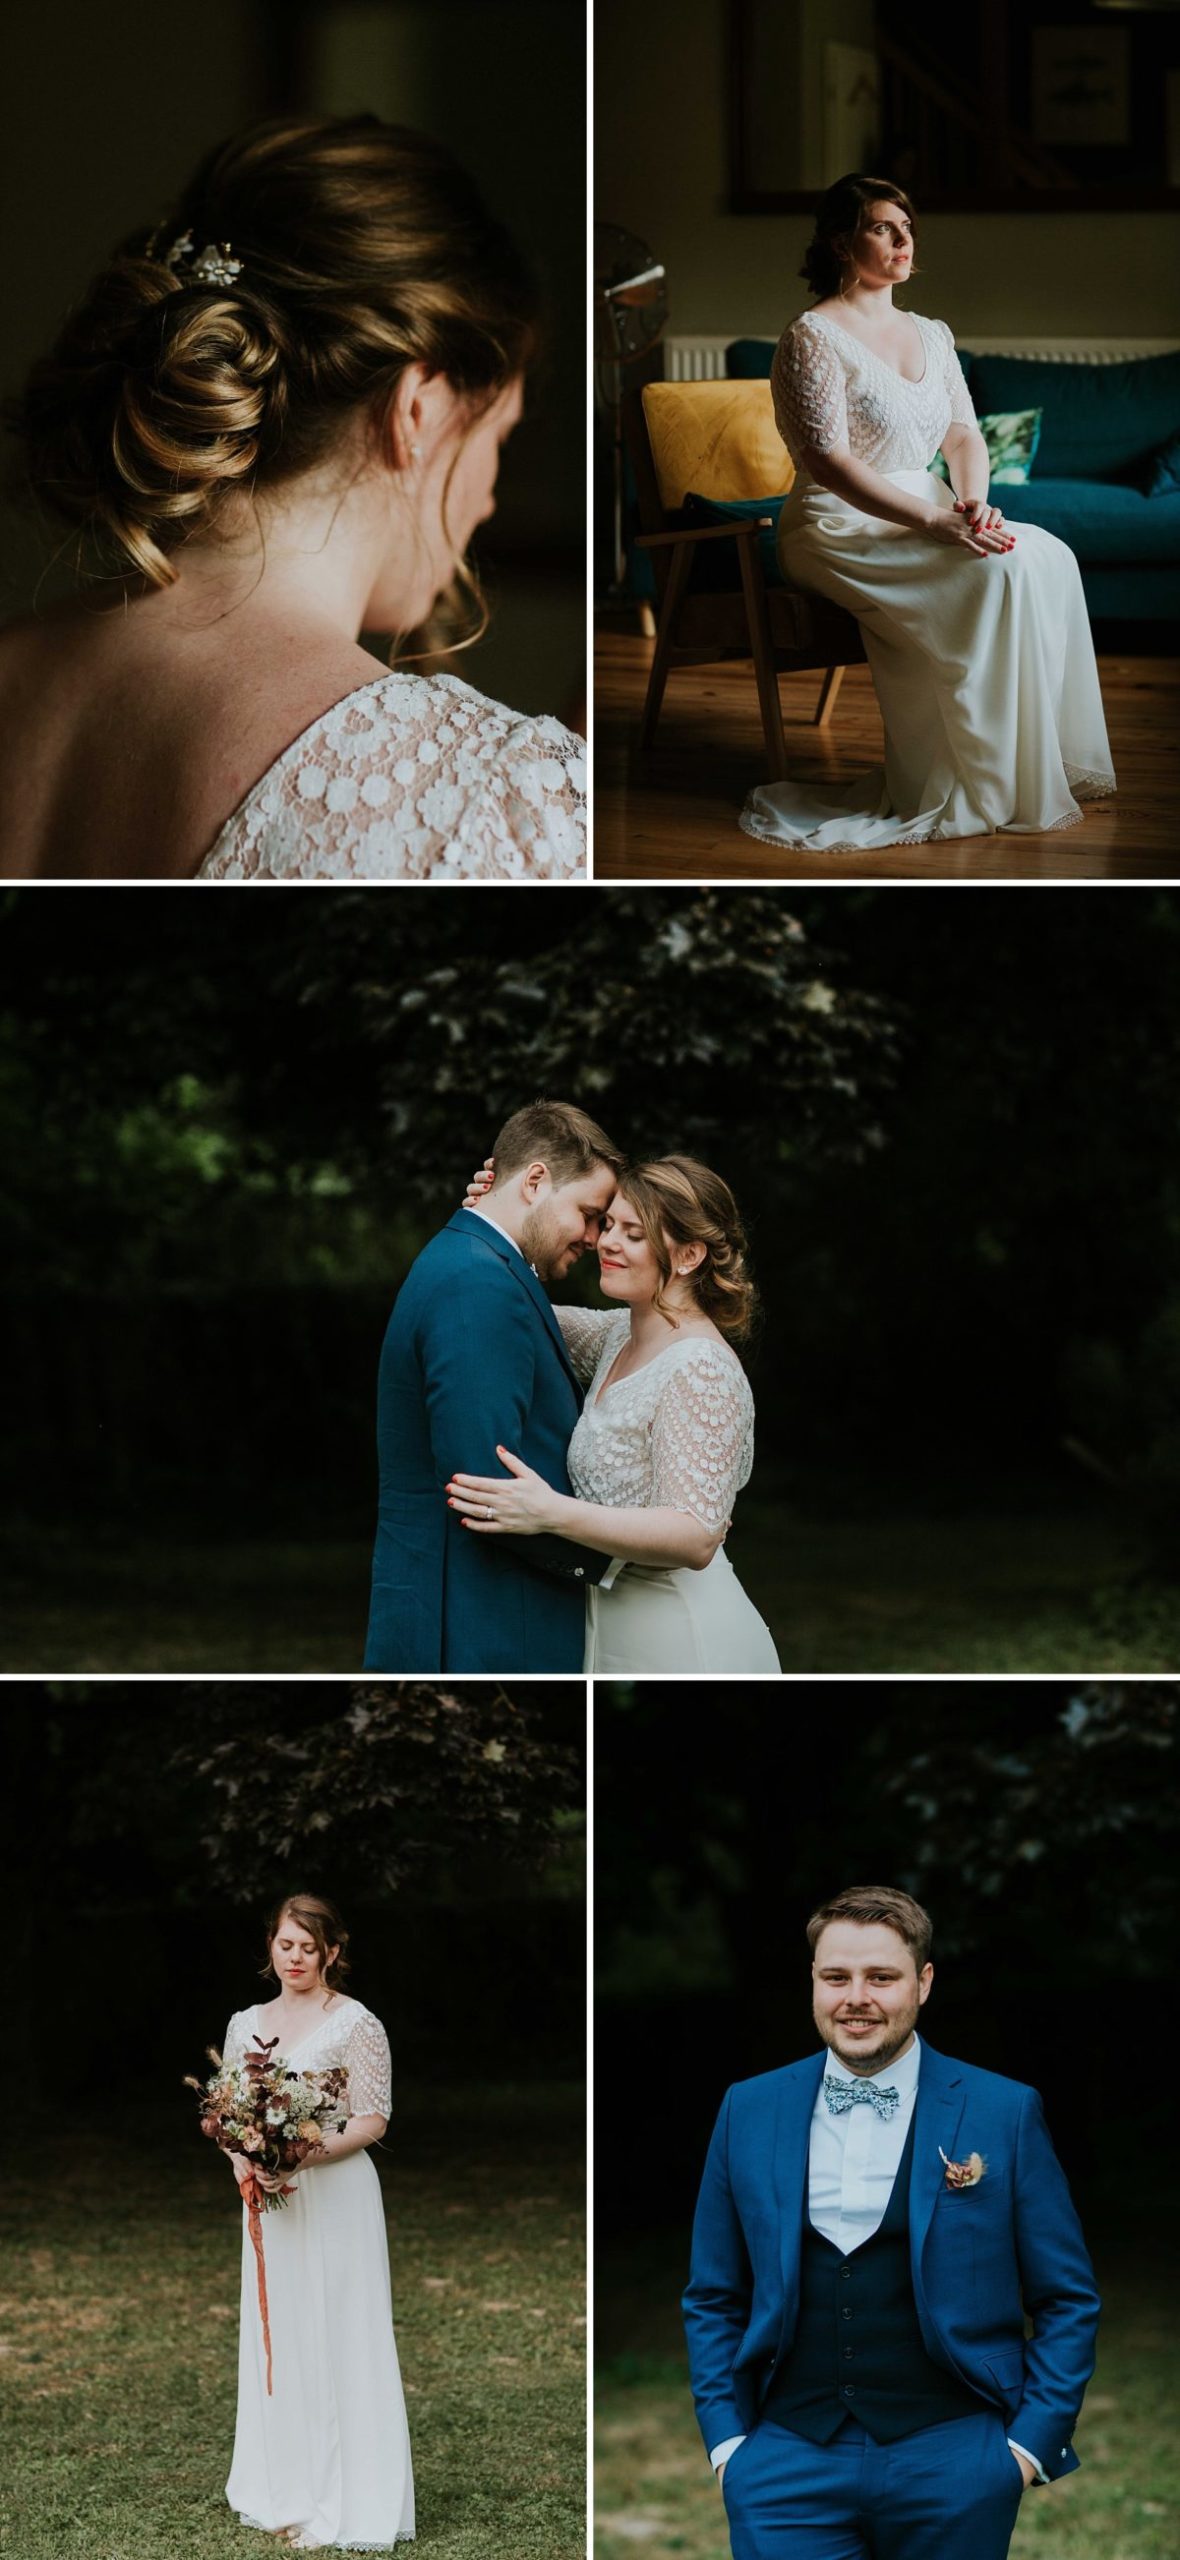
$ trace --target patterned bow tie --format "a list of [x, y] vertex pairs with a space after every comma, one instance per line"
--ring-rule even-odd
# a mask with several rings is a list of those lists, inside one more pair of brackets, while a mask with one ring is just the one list
[[823, 2085], [828, 2110], [834, 2115], [841, 2115], [859, 2102], [871, 2104], [879, 2116], [887, 2121], [894, 2115], [900, 2102], [900, 2094], [896, 2087], [878, 2087], [870, 2080], [859, 2079], [844, 2081], [825, 2077]]

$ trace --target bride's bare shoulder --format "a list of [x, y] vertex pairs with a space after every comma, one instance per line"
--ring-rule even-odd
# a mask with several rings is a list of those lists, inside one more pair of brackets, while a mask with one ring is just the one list
[[[0, 877], [117, 877], [193, 875], [232, 813], [282, 753], [344, 696], [382, 677], [381, 662], [342, 633], [317, 625], [297, 629], [256, 613], [205, 625], [154, 609], [152, 600], [126, 603], [83, 597], [16, 618], [0, 629], [0, 789], [20, 775], [19, 821], [7, 827], [0, 848]], [[137, 752], [130, 778], [124, 742], [133, 735]]]

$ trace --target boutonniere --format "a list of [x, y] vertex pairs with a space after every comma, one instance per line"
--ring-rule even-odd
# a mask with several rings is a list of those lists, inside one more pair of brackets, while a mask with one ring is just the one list
[[951, 2161], [939, 2145], [939, 2155], [944, 2164], [946, 2186], [953, 2191], [977, 2185], [987, 2173], [987, 2161], [984, 2156], [973, 2150], [963, 2162]]

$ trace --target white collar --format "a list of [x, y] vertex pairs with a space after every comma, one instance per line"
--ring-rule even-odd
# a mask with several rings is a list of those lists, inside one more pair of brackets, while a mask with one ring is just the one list
[[524, 1258], [523, 1250], [517, 1241], [485, 1208], [473, 1206], [469, 1213], [478, 1217], [491, 1226]]
[[905, 2053], [883, 2068], [880, 2074], [853, 2073], [831, 2048], [827, 2048], [823, 2078], [857, 2082], [874, 2081], [879, 2077], [885, 2085], [896, 2088], [900, 2099], [907, 2099], [916, 2088], [919, 2076], [921, 2056], [920, 2037], [915, 2033], [912, 2043]]

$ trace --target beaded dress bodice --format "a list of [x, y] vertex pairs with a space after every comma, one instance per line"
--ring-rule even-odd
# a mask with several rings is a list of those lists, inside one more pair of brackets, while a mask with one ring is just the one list
[[377, 879], [431, 881], [563, 880], [583, 877], [585, 865], [585, 754], [583, 742], [553, 717], [526, 718], [490, 700], [453, 675], [420, 676], [397, 670], [348, 694], [301, 734], [257, 782], [225, 825], [196, 875], [198, 882], [305, 879]]
[[[387, 2037], [379, 2020], [355, 1999], [347, 1998], [325, 2014], [287, 2054], [280, 2043], [279, 2057], [294, 2069], [322, 2072], [335, 2067], [347, 2070], [347, 2111], [351, 2116], [380, 2115], [388, 2118], [391, 2112], [391, 2061]], [[228, 2065], [240, 2063], [251, 2050], [254, 2037], [267, 2038], [276, 2031], [269, 2025], [263, 2005], [233, 2015], [225, 2039], [224, 2058]]]
[[926, 469], [952, 423], [976, 426], [976, 416], [947, 325], [912, 313], [926, 353], [922, 379], [911, 382], [839, 323], [809, 311], [788, 324], [775, 353], [771, 377], [776, 423], [799, 472], [806, 472], [802, 456], [809, 449], [824, 453], [845, 444], [853, 457], [882, 472]]
[[629, 1318], [625, 1310], [598, 1313], [564, 1308], [558, 1312], [573, 1367], [589, 1389], [566, 1459], [571, 1483], [578, 1497], [613, 1508], [669, 1508], [690, 1512], [715, 1536], [727, 1528], [736, 1494], [748, 1480], [752, 1468], [754, 1409], [750, 1386], [735, 1355], [710, 1336], [688, 1336], [599, 1393], [629, 1334]]

